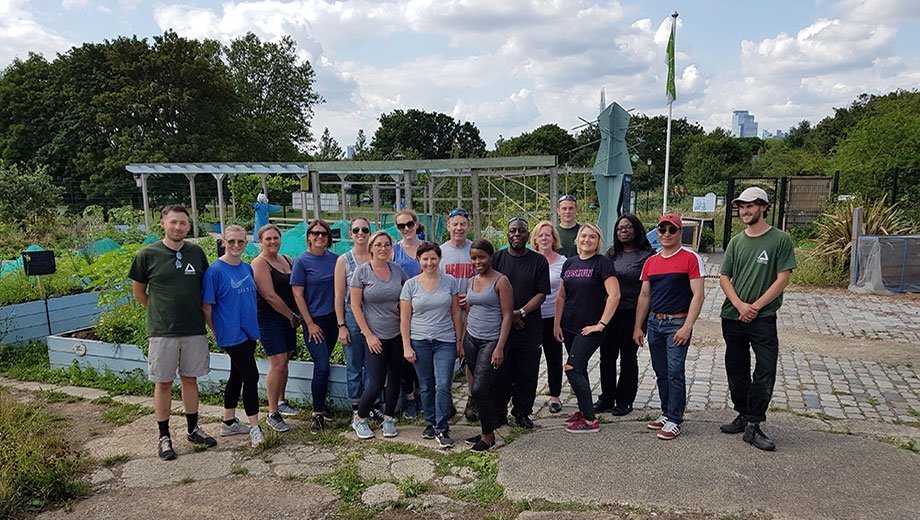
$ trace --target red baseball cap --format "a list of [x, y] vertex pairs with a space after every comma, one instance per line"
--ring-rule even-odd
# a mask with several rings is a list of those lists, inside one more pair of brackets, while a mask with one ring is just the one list
[[682, 228], [681, 216], [673, 213], [666, 213], [661, 216], [658, 222], [659, 226], [662, 223], [669, 223], [680, 229]]

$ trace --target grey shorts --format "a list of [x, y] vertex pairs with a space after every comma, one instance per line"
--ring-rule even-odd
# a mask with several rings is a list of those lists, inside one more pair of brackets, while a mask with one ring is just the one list
[[149, 337], [148, 361], [149, 377], [151, 381], [160, 383], [173, 382], [176, 378], [177, 371], [180, 376], [189, 377], [201, 377], [209, 374], [209, 354], [207, 337], [203, 335], [196, 336], [168, 337]]

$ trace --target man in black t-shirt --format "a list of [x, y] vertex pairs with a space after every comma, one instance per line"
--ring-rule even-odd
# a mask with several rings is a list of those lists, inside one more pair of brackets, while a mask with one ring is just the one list
[[525, 428], [533, 428], [533, 423], [529, 416], [532, 412], [538, 383], [542, 336], [542, 319], [540, 313], [540, 306], [550, 292], [549, 265], [544, 256], [526, 248], [530, 235], [526, 220], [517, 216], [509, 222], [507, 233], [509, 247], [495, 254], [492, 261], [492, 268], [508, 277], [513, 289], [514, 305], [512, 328], [505, 349], [505, 358], [497, 378], [496, 415], [498, 425], [507, 424], [507, 405], [510, 398], [512, 404], [512, 413], [518, 425]]

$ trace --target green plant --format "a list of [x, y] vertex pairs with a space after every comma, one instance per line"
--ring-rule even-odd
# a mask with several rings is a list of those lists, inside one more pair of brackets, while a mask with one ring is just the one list
[[131, 459], [130, 455], [126, 453], [120, 453], [107, 456], [102, 459], [102, 464], [107, 467], [113, 466], [119, 463], [127, 461]]
[[249, 469], [245, 467], [241, 466], [236, 466], [231, 469], [231, 473], [232, 475], [243, 476], [247, 475], [249, 473]]
[[906, 234], [911, 231], [912, 225], [905, 217], [897, 204], [888, 204], [886, 195], [874, 201], [865, 201], [855, 198], [837, 204], [831, 207], [820, 217], [814, 221], [817, 245], [810, 255], [817, 257], [830, 258], [848, 268], [853, 228], [853, 212], [856, 207], [863, 206], [863, 235], [891, 235]]
[[132, 422], [140, 417], [154, 413], [153, 409], [149, 407], [135, 404], [118, 404], [111, 407], [102, 413], [102, 419], [116, 426], [121, 426]]
[[361, 495], [367, 488], [368, 484], [362, 480], [358, 471], [357, 460], [357, 455], [351, 455], [342, 464], [338, 466], [334, 472], [328, 475], [317, 478], [315, 482], [332, 487], [343, 501], [351, 503], [359, 503]]
[[398, 483], [397, 487], [399, 490], [405, 497], [410, 498], [418, 496], [426, 492], [430, 487], [427, 482], [419, 481], [415, 476], [410, 476]]
[[146, 356], [148, 343], [146, 321], [146, 309], [135, 302], [119, 305], [108, 311], [103, 312], [100, 316], [95, 328], [96, 335], [100, 340], [117, 344], [133, 344], [141, 348]]
[[839, 258], [831, 257], [812, 256], [797, 248], [796, 252], [797, 260], [797, 268], [793, 270], [790, 278], [791, 284], [833, 287], [845, 286], [848, 279], [847, 271]]
[[35, 392], [35, 395], [42, 398], [48, 403], [57, 403], [61, 402], [66, 403], [75, 403], [85, 400], [81, 397], [72, 395], [62, 392], [50, 390], [42, 391]]

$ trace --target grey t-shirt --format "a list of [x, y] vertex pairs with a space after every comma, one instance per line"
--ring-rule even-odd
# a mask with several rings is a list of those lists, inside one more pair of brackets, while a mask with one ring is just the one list
[[441, 273], [445, 273], [457, 279], [458, 285], [458, 290], [460, 294], [465, 294], [468, 289], [469, 280], [475, 275], [470, 259], [470, 249], [472, 242], [468, 240], [462, 247], [453, 246], [450, 241], [444, 243], [440, 246], [442, 253], [440, 264]]
[[408, 277], [402, 268], [394, 262], [387, 262], [390, 272], [390, 278], [385, 282], [378, 277], [369, 263], [361, 264], [356, 267], [351, 282], [351, 287], [363, 289], [361, 307], [366, 321], [372, 333], [380, 339], [392, 339], [400, 334], [400, 326], [399, 303], [402, 287]]
[[458, 294], [458, 282], [453, 276], [441, 274], [438, 286], [431, 293], [423, 287], [418, 276], [410, 279], [403, 285], [400, 300], [412, 302], [412, 314], [410, 322], [410, 340], [434, 340], [446, 342], [457, 342], [456, 334], [451, 314], [452, 295]]

